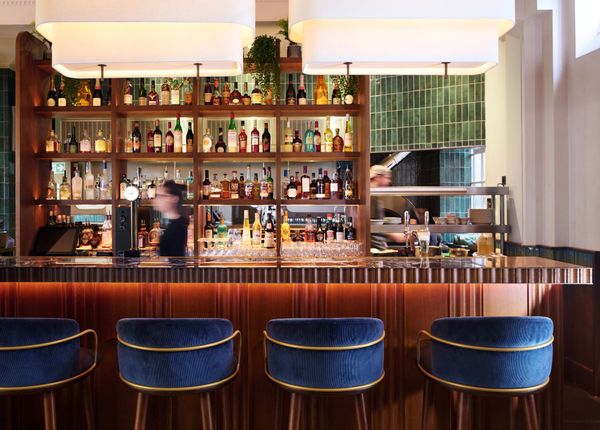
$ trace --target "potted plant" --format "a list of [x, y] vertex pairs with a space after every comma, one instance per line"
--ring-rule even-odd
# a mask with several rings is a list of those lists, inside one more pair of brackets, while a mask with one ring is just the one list
[[289, 39], [288, 23], [288, 19], [280, 19], [277, 24], [280, 29], [278, 33], [279, 35], [283, 36], [283, 38], [289, 42], [287, 49], [287, 58], [301, 58], [301, 46], [295, 42]]
[[357, 76], [353, 75], [333, 75], [332, 79], [334, 83], [338, 83], [340, 89], [344, 97], [344, 104], [353, 104], [355, 98], [358, 93], [358, 84], [359, 80]]
[[265, 35], [258, 35], [255, 39], [247, 54], [247, 58], [252, 68], [252, 73], [257, 80], [264, 92], [266, 104], [273, 104], [273, 97], [278, 98], [279, 93], [280, 71], [280, 41], [276, 37]]

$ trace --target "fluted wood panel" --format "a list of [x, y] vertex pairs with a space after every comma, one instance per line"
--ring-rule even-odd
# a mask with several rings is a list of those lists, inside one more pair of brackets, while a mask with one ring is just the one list
[[[236, 430], [264, 430], [285, 428], [290, 394], [279, 390], [264, 376], [263, 331], [269, 319], [285, 317], [327, 317], [372, 316], [380, 318], [385, 322], [385, 380], [367, 395], [368, 418], [373, 430], [411, 430], [420, 428], [421, 402], [423, 379], [415, 365], [416, 336], [419, 330], [429, 327], [436, 318], [448, 316], [489, 315], [548, 315], [554, 319], [556, 328], [555, 359], [551, 387], [537, 398], [543, 429], [560, 429], [562, 397], [562, 286], [546, 284], [347, 284], [256, 284], [78, 283], [0, 283], [0, 312], [2, 316], [70, 317], [78, 320], [82, 328], [93, 328], [99, 333], [101, 362], [93, 377], [97, 427], [101, 429], [130, 429], [133, 425], [136, 394], [119, 380], [116, 347], [115, 323], [123, 317], [220, 317], [230, 319], [243, 334], [242, 369], [238, 378], [220, 394], [213, 396], [213, 407], [219, 429]], [[302, 429], [346, 430], [355, 428], [352, 397], [336, 398], [313, 398], [305, 400], [301, 424]], [[176, 398], [152, 398], [149, 407], [149, 429], [196, 429], [200, 427], [199, 400], [195, 395]], [[7, 428], [42, 428], [43, 418], [40, 396], [32, 396], [0, 405]], [[519, 415], [511, 428], [510, 403], [501, 399], [485, 399], [474, 404], [475, 428], [495, 429], [523, 429]], [[84, 429], [78, 387], [62, 390], [57, 399], [59, 429]], [[438, 387], [430, 424], [437, 430], [453, 429], [452, 395]]]

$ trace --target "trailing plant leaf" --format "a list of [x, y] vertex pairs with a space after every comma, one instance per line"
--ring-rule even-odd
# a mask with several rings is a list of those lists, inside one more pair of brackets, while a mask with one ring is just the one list
[[248, 61], [253, 65], [254, 69], [252, 73], [265, 93], [267, 90], [271, 90], [275, 99], [279, 94], [280, 70], [280, 62], [279, 41], [276, 37], [265, 35], [261, 35], [256, 37], [254, 42], [247, 54]]

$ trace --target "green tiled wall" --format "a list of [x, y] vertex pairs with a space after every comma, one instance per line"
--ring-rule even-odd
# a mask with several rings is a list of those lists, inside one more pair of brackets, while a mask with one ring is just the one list
[[15, 154], [12, 148], [12, 143], [13, 129], [12, 131], [13, 117], [12, 109], [15, 99], [15, 76], [14, 71], [7, 69], [0, 69], [0, 218], [4, 223], [4, 229], [9, 231], [12, 237], [14, 237], [15, 231]]
[[409, 151], [418, 150], [460, 148], [485, 145], [485, 139], [484, 74], [471, 76], [450, 76], [446, 79], [442, 76], [372, 76], [370, 82], [371, 116], [371, 152]]
[[[444, 150], [439, 152], [440, 162], [440, 186], [470, 186], [472, 182], [471, 171], [471, 149], [456, 149], [454, 150]], [[460, 217], [466, 217], [468, 214], [468, 210], [471, 206], [471, 196], [442, 196], [440, 199], [440, 216], [444, 216], [449, 213], [453, 213]]]

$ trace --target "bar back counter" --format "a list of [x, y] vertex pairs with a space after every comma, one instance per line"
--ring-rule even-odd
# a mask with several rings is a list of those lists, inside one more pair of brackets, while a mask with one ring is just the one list
[[[591, 269], [534, 257], [442, 259], [395, 259], [365, 258], [323, 261], [184, 258], [180, 259], [56, 258], [17, 257], [0, 259], [0, 316], [63, 317], [77, 319], [82, 329], [93, 328], [99, 335], [100, 364], [93, 375], [94, 401], [97, 429], [131, 429], [134, 421], [136, 394], [119, 379], [116, 348], [116, 321], [128, 317], [216, 317], [229, 319], [242, 334], [241, 372], [213, 403], [220, 429], [284, 429], [290, 395], [278, 390], [264, 373], [263, 331], [270, 319], [290, 317], [377, 317], [384, 321], [385, 329], [385, 379], [367, 394], [368, 415], [373, 430], [420, 429], [422, 392], [424, 380], [417, 368], [415, 347], [418, 331], [429, 328], [436, 318], [451, 316], [544, 315], [553, 319], [555, 328], [554, 359], [550, 385], [537, 397], [541, 429], [560, 429], [562, 420], [563, 361], [563, 284], [591, 284]], [[151, 398], [149, 406], [148, 429], [191, 429], [200, 427], [199, 399], [193, 395], [175, 398]], [[355, 429], [352, 396], [338, 398], [310, 398], [304, 405], [301, 429]], [[485, 398], [475, 403], [474, 428], [497, 429], [520, 428], [522, 420], [513, 418], [512, 404], [504, 399]], [[2, 399], [2, 428], [41, 428], [44, 415], [28, 403], [33, 399]], [[79, 406], [78, 387], [63, 389], [57, 398], [59, 428], [84, 429], [84, 418]], [[440, 388], [436, 393], [431, 428], [450, 429], [454, 421], [451, 405], [452, 396]]]

